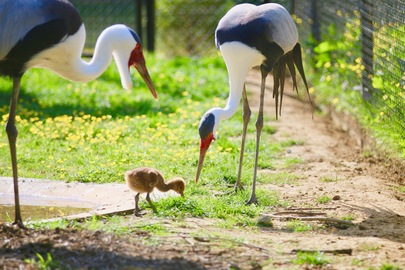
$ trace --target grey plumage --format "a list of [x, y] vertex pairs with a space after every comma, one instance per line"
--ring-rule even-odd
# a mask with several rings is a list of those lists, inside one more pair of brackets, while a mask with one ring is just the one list
[[288, 12], [280, 5], [276, 4], [256, 6], [251, 4], [240, 4], [229, 10], [227, 14], [222, 18], [218, 24], [215, 37], [216, 45], [219, 48], [223, 43], [235, 41], [243, 43], [260, 51], [266, 58], [271, 52], [268, 51], [268, 44], [275, 43], [282, 48], [284, 54], [292, 50], [295, 45], [298, 41], [298, 32], [296, 26]]
[[216, 130], [220, 121], [231, 117], [236, 111], [241, 98], [243, 102], [243, 121], [242, 138], [237, 181], [233, 190], [237, 191], [241, 186], [241, 176], [246, 134], [251, 112], [245, 86], [245, 79], [250, 69], [256, 66], [260, 66], [261, 76], [261, 86], [258, 118], [255, 124], [256, 128], [256, 152], [251, 197], [247, 203], [257, 203], [256, 192], [256, 183], [261, 132], [264, 124], [263, 114], [266, 78], [269, 72], [273, 71], [274, 84], [273, 89], [273, 96], [275, 100], [276, 118], [281, 114], [282, 100], [287, 66], [290, 71], [293, 82], [293, 88], [297, 89], [296, 68], [301, 76], [308, 93], [308, 88], [302, 63], [301, 47], [298, 41], [298, 30], [292, 18], [286, 9], [278, 4], [270, 3], [257, 6], [250, 4], [239, 4], [230, 9], [219, 22], [216, 30], [215, 37], [216, 46], [221, 52], [228, 70], [230, 89], [230, 94], [225, 108], [214, 107], [207, 111], [202, 118], [199, 126], [200, 140], [200, 156], [197, 167], [196, 182], [199, 178], [206, 153], [211, 143], [216, 137]]
[[[25, 35], [36, 26], [41, 25], [49, 21], [59, 18], [61, 13], [56, 11], [64, 7], [68, 6], [72, 7], [70, 2], [62, 0], [0, 0], [0, 18], [1, 22], [0, 33], [0, 62]], [[65, 10], [67, 16], [71, 15], [69, 10]]]

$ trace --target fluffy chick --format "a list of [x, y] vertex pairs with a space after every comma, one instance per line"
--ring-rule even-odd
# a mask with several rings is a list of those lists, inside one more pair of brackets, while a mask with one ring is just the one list
[[139, 216], [140, 209], [138, 205], [139, 197], [141, 193], [147, 193], [146, 198], [154, 212], [157, 212], [155, 207], [150, 199], [149, 194], [156, 188], [161, 191], [166, 192], [170, 190], [173, 190], [179, 194], [184, 198], [185, 181], [179, 177], [169, 180], [166, 184], [161, 172], [153, 168], [143, 167], [132, 170], [125, 172], [125, 178], [127, 185], [132, 191], [137, 192], [135, 196], [135, 206], [134, 215]]

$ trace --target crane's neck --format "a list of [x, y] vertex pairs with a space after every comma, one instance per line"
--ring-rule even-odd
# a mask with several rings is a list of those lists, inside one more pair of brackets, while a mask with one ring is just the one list
[[101, 75], [106, 69], [110, 63], [113, 55], [116, 59], [117, 64], [124, 88], [129, 88], [133, 85], [124, 85], [132, 83], [129, 76], [128, 63], [116, 58], [124, 58], [129, 59], [129, 56], [120, 57], [118, 50], [115, 50], [114, 40], [114, 36], [117, 29], [113, 26], [106, 29], [102, 32], [97, 41], [95, 46], [94, 55], [90, 62], [84, 61], [81, 57], [84, 45], [86, 35], [84, 25], [82, 25], [78, 32], [62, 41], [56, 45], [48, 49], [43, 51], [34, 57], [31, 61], [27, 63], [27, 67], [37, 67], [49, 69], [66, 79], [79, 82], [87, 82], [95, 79]]
[[103, 35], [99, 35], [101, 36], [98, 38], [95, 46], [93, 58], [88, 62], [84, 61], [81, 57], [77, 57], [75, 62], [74, 67], [69, 73], [63, 74], [69, 80], [85, 82], [93, 80], [100, 76], [106, 69], [110, 63], [112, 58], [112, 50], [111, 45], [108, 40], [103, 38]]
[[237, 109], [241, 99], [245, 81], [248, 73], [252, 67], [260, 65], [265, 58], [259, 51], [244, 44], [239, 42], [228, 42], [221, 45], [220, 49], [227, 67], [229, 79], [230, 90], [230, 94], [225, 108], [221, 109], [219, 113], [220, 119], [221, 120], [227, 119], [234, 115]]

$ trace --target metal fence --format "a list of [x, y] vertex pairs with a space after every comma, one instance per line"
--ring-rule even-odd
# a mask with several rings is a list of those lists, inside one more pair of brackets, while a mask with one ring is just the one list
[[141, 38], [145, 48], [170, 56], [186, 56], [205, 55], [211, 53], [215, 50], [214, 39], [214, 32], [218, 21], [235, 2], [231, 0], [196, 0], [194, 1], [184, 0], [76, 0], [71, 0], [82, 16], [84, 22], [86, 27], [87, 37], [85, 46], [87, 52], [91, 52], [101, 31], [110, 25], [118, 23], [122, 23], [134, 29]]
[[[329, 62], [331, 72], [338, 72], [343, 76], [348, 76], [350, 89], [362, 91], [363, 98], [369, 101], [370, 109], [374, 110], [374, 124], [386, 125], [397, 133], [400, 140], [405, 141], [405, 0], [382, 0], [378, 1], [368, 0], [326, 0], [320, 1], [310, 0], [295, 1], [293, 12], [299, 19], [299, 26], [301, 37], [305, 39], [307, 48], [316, 49], [312, 53], [312, 59], [319, 62], [311, 64], [320, 66]], [[341, 67], [343, 65], [350, 67], [350, 73], [344, 71]], [[324, 57], [327, 56], [324, 64], [318, 57]]]
[[[381, 123], [390, 122], [404, 140], [405, 133], [405, 0], [290, 0], [268, 1], [259, 0], [253, 1], [229, 0], [128, 0], [72, 0], [73, 4], [78, 8], [86, 25], [87, 35], [86, 48], [93, 48], [97, 37], [104, 28], [115, 23], [123, 23], [137, 30], [147, 47], [161, 53], [171, 56], [191, 56], [208, 54], [215, 51], [214, 32], [218, 21], [233, 4], [244, 2], [279, 2], [295, 14], [304, 48], [310, 48], [311, 58], [307, 59], [312, 66], [329, 65], [330, 72], [341, 72], [341, 76], [346, 76], [349, 86], [357, 85], [353, 89], [362, 91], [363, 97], [370, 101], [371, 106], [377, 107]], [[343, 65], [347, 65], [349, 69], [342, 70]], [[150, 12], [151, 6], [155, 12]]]

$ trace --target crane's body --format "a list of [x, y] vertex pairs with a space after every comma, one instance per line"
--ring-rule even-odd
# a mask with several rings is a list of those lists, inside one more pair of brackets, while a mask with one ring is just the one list
[[[283, 92], [286, 66], [288, 66], [293, 78], [294, 87], [297, 88], [295, 65], [300, 73], [308, 90], [301, 59], [301, 50], [298, 40], [298, 32], [296, 26], [287, 10], [277, 4], [266, 4], [259, 6], [251, 4], [239, 4], [228, 11], [218, 24], [215, 35], [216, 46], [221, 52], [228, 71], [230, 90], [230, 94], [227, 104], [224, 108], [215, 107], [207, 111], [201, 119], [199, 130], [201, 139], [200, 154], [197, 171], [196, 181], [198, 181], [206, 153], [211, 143], [216, 137], [216, 131], [220, 121], [230, 118], [236, 111], [242, 97], [243, 103], [243, 117], [244, 123], [237, 183], [235, 185], [235, 192], [240, 186], [241, 172], [247, 127], [251, 113], [247, 98], [245, 87], [246, 76], [253, 67], [260, 66], [262, 76], [259, 111], [256, 127], [257, 133], [255, 165], [252, 189], [252, 196], [248, 203], [257, 203], [255, 192], [255, 187], [261, 130], [263, 125], [263, 106], [266, 78], [269, 72], [273, 71], [274, 83], [273, 96], [276, 100], [276, 117], [279, 113], [278, 106], [279, 95], [281, 96], [280, 113]], [[279, 93], [279, 85], [281, 90]]]
[[84, 61], [81, 57], [86, 35], [84, 25], [78, 12], [68, 0], [0, 0], [0, 75], [13, 78], [13, 88], [11, 100], [9, 117], [6, 126], [9, 141], [13, 172], [15, 203], [15, 223], [22, 226], [22, 218], [20, 213], [17, 164], [16, 141], [18, 133], [15, 124], [15, 118], [21, 78], [28, 69], [36, 67], [48, 69], [69, 80], [82, 82], [86, 82], [95, 79], [102, 74], [114, 57], [117, 66], [120, 74], [122, 86], [126, 89], [130, 89], [132, 85], [129, 68], [133, 66], [137, 69], [154, 97], [157, 98], [156, 92], [146, 67], [139, 37], [133, 30], [124, 25], [113, 25], [104, 30], [99, 37], [96, 44], [93, 57], [90, 62]]
[[[80, 16], [74, 7], [67, 1], [44, 0], [38, 1], [16, 0], [2, 0], [0, 3], [0, 16], [1, 20], [0, 37], [0, 60], [0, 72], [5, 75], [12, 76], [16, 76], [22, 73], [28, 69], [42, 63], [38, 63], [39, 58], [35, 57], [37, 54], [41, 53], [54, 59], [53, 53], [44, 53], [48, 51], [62, 46], [78, 33], [83, 24]], [[73, 49], [67, 52], [69, 54], [80, 53], [84, 45], [84, 39], [81, 45], [76, 42], [77, 50]], [[66, 58], [66, 55], [59, 55], [59, 57]], [[76, 57], [81, 57], [81, 55], [73, 55]]]
[[[263, 65], [267, 67], [270, 72], [275, 62], [284, 54], [291, 51], [298, 42], [298, 31], [289, 13], [281, 5], [271, 4], [257, 6], [250, 4], [240, 4], [231, 9], [220, 21], [218, 24], [215, 35], [216, 46], [223, 54], [226, 63], [231, 60], [227, 55], [227, 51], [232, 51], [232, 55], [236, 53], [243, 47], [247, 47], [255, 51], [261, 59], [255, 63], [251, 63], [250, 67]], [[232, 47], [237, 44], [241, 47]], [[244, 54], [238, 54], [240, 57]]]

